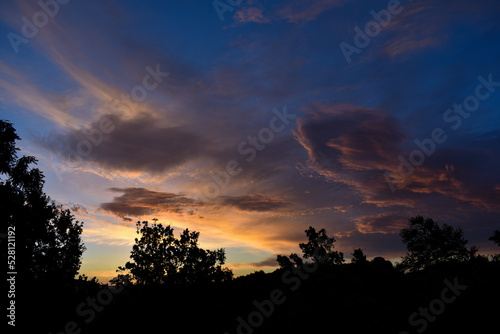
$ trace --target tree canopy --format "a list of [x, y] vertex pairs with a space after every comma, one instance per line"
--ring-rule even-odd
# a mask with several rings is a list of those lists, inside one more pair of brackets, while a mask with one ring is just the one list
[[17, 248], [16, 257], [17, 271], [22, 272], [25, 279], [73, 279], [78, 272], [81, 264], [81, 257], [85, 249], [81, 237], [83, 223], [74, 221], [74, 217], [69, 210], [59, 209], [43, 191], [44, 179], [43, 173], [37, 168], [31, 167], [38, 162], [33, 156], [25, 156], [18, 158], [17, 154], [19, 150], [15, 145], [15, 141], [20, 139], [11, 123], [0, 119], [0, 220], [7, 225], [15, 227]]
[[417, 216], [409, 219], [409, 226], [400, 231], [400, 235], [407, 248], [407, 252], [400, 264], [400, 268], [411, 271], [416, 271], [431, 265], [451, 261], [465, 261], [475, 256], [477, 249], [474, 245], [469, 250], [466, 246], [468, 241], [464, 239], [464, 234], [462, 228], [455, 228], [446, 224], [440, 226], [430, 218], [425, 219], [421, 216]]
[[[328, 237], [325, 229], [322, 229], [317, 232], [311, 225], [305, 232], [308, 239], [308, 243], [300, 243], [299, 246], [302, 251], [304, 259], [311, 259], [319, 265], [338, 265], [343, 263], [344, 261], [343, 253], [338, 251], [333, 251], [335, 240], [333, 237]], [[298, 267], [303, 265], [304, 261], [296, 253], [292, 253], [289, 257], [280, 255], [277, 256], [277, 261], [281, 268], [290, 268], [296, 266]]]
[[183, 231], [179, 238], [175, 238], [173, 229], [170, 225], [164, 226], [156, 222], [150, 225], [147, 221], [137, 223], [137, 234], [140, 234], [140, 238], [136, 238], [130, 257], [133, 261], [125, 263], [125, 267], [119, 267], [118, 271], [129, 271], [138, 284], [168, 284], [186, 285], [201, 284], [211, 282], [223, 282], [232, 278], [232, 271], [221, 266], [225, 263], [225, 250], [221, 248], [214, 251], [201, 249], [198, 245], [199, 232], [191, 232], [187, 229]]
[[368, 262], [361, 248], [357, 248], [359, 249], [355, 249], [351, 255], [354, 257], [351, 259], [351, 263], [359, 264], [366, 263]]
[[500, 246], [500, 231], [498, 230], [496, 230], [493, 235], [494, 236], [492, 236], [488, 239], [492, 241], [495, 243], [499, 246]]

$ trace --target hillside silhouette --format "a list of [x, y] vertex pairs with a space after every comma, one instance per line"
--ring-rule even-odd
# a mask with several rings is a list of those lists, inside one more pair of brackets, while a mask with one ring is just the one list
[[[335, 239], [324, 229], [309, 228], [305, 230], [304, 242], [298, 245], [303, 254], [277, 255], [276, 261], [277, 269], [270, 273], [259, 271], [235, 278], [230, 268], [225, 267], [225, 249], [207, 250], [198, 246], [199, 232], [184, 230], [177, 238], [172, 227], [157, 222], [137, 222], [137, 237], [130, 253], [130, 261], [119, 267], [111, 285], [98, 283], [97, 279], [78, 274], [85, 247], [81, 238], [85, 223], [75, 221], [71, 211], [57, 207], [43, 191], [44, 174], [33, 166], [37, 160], [32, 157], [18, 157], [15, 142], [20, 139], [11, 123], [0, 120], [0, 213], [5, 234], [8, 226], [16, 226], [16, 294], [16, 327], [39, 333], [138, 333], [155, 331], [195, 333], [313, 333], [319, 331], [329, 333], [440, 333], [489, 332], [498, 326], [500, 291], [500, 255], [479, 255], [477, 247], [468, 245], [463, 230], [419, 215], [409, 218], [407, 226], [400, 231], [401, 240], [408, 250], [399, 263], [394, 264], [375, 254], [365, 254], [361, 248], [350, 250], [353, 259], [347, 264], [343, 253], [335, 248]], [[490, 240], [500, 246], [500, 233], [493, 230]], [[7, 237], [1, 237], [2, 248], [7, 249]], [[2, 252], [4, 264], [8, 261], [8, 252]]]

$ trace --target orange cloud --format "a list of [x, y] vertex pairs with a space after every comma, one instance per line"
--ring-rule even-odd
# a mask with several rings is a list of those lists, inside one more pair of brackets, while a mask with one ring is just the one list
[[308, 109], [308, 113], [298, 120], [297, 139], [308, 152], [310, 160], [309, 168], [333, 182], [346, 184], [362, 198], [362, 202], [380, 207], [432, 207], [429, 195], [434, 194], [458, 200], [483, 210], [494, 211], [500, 210], [497, 204], [500, 200], [500, 193], [484, 179], [479, 185], [474, 173], [480, 161], [490, 161], [491, 155], [487, 152], [465, 149], [439, 149], [423, 165], [418, 167], [412, 175], [396, 183], [397, 192], [393, 193], [389, 190], [384, 174], [397, 175], [400, 164], [398, 156], [408, 157], [403, 146], [408, 137], [403, 131], [398, 121], [390, 118], [384, 112], [353, 106], [337, 106], [317, 105]]
[[355, 220], [355, 225], [358, 231], [362, 233], [380, 233], [384, 234], [389, 233], [397, 233], [403, 228], [407, 226], [408, 222], [408, 217], [404, 216], [404, 217], [396, 213], [388, 212], [381, 214], [364, 216]]

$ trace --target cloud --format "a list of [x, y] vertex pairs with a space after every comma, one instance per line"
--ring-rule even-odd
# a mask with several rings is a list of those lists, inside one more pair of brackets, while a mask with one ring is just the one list
[[390, 212], [380, 214], [364, 216], [359, 218], [355, 220], [355, 224], [358, 231], [365, 234], [368, 233], [397, 233], [403, 228], [407, 226], [408, 217], [400, 215]]
[[243, 211], [251, 211], [262, 212], [276, 210], [290, 205], [290, 203], [282, 200], [265, 196], [261, 194], [255, 194], [257, 195], [237, 196], [234, 197], [226, 196], [221, 197], [223, 205], [233, 206]]
[[202, 205], [202, 203], [189, 198], [183, 195], [170, 193], [152, 191], [144, 188], [109, 188], [110, 192], [123, 193], [123, 196], [115, 197], [111, 203], [102, 203], [101, 208], [129, 221], [126, 216], [131, 216], [138, 217], [148, 215], [152, 215], [156, 213], [170, 213], [183, 214], [186, 208], [194, 208]]
[[[400, 126], [398, 121], [392, 118], [382, 111], [350, 105], [338, 105], [334, 106], [322, 105], [318, 105], [308, 108], [308, 113], [298, 120], [297, 139], [308, 152], [311, 164], [311, 168], [331, 181], [343, 183], [347, 185], [364, 197], [366, 201], [373, 200], [381, 192], [388, 196], [387, 186], [383, 177], [383, 173], [394, 168], [393, 160], [397, 157], [400, 151], [400, 147], [406, 137]], [[398, 205], [409, 205], [395, 198], [391, 204]]]
[[299, 0], [295, 0], [288, 3], [284, 7], [280, 9], [278, 13], [280, 18], [287, 19], [291, 23], [305, 23], [314, 20], [318, 16], [324, 12], [334, 7], [338, 7], [346, 1], [342, 0], [314, 0], [305, 2]]
[[[399, 156], [407, 159], [410, 151], [417, 149], [410, 134], [406, 134], [399, 122], [389, 116], [384, 111], [345, 105], [330, 106], [326, 105], [317, 105], [308, 109], [308, 113], [298, 120], [297, 139], [307, 151], [310, 159], [310, 168], [331, 182], [342, 183], [348, 186], [362, 198], [362, 203], [374, 205], [383, 208], [398, 207], [406, 213], [408, 209], [417, 207], [421, 210], [434, 212], [433, 206], [439, 201], [451, 201], [446, 205], [451, 205], [456, 200], [469, 210], [485, 210], [499, 211], [497, 204], [500, 199], [500, 194], [494, 185], [500, 180], [490, 168], [495, 165], [498, 139], [491, 139], [480, 142], [472, 142], [462, 148], [436, 147], [435, 152], [424, 161], [412, 174], [396, 185], [398, 190], [394, 193], [390, 191], [383, 173], [389, 172], [393, 175], [399, 175], [398, 169], [400, 165]], [[372, 227], [374, 223], [373, 217], [368, 221], [359, 221], [364, 231], [381, 230]], [[478, 174], [476, 170], [483, 170], [485, 174]]]
[[[125, 119], [115, 114], [104, 115], [99, 121], [92, 122], [89, 126], [80, 130], [71, 130], [65, 134], [53, 135], [45, 140], [45, 146], [58, 153], [73, 158], [77, 155], [86, 162], [93, 162], [99, 165], [113, 170], [130, 171], [142, 171], [156, 174], [174, 168], [190, 161], [201, 159], [210, 154], [210, 140], [201, 134], [196, 134], [190, 131], [186, 125], [171, 126], [163, 120], [146, 113], [142, 113], [132, 118]], [[113, 130], [109, 133], [100, 133], [100, 123], [101, 119], [108, 119], [110, 126]]]
[[[52, 152], [64, 156], [70, 147], [75, 153], [81, 141], [98, 141], [83, 160], [89, 164], [68, 172], [65, 183], [50, 185], [58, 193], [71, 194], [71, 201], [83, 200], [91, 214], [106, 216], [107, 224], [96, 218], [85, 232], [86, 241], [133, 243], [133, 221], [142, 215], [199, 231], [215, 245], [244, 245], [273, 253], [287, 254], [303, 240], [306, 226], [325, 227], [345, 249], [371, 247], [371, 254], [390, 249], [396, 258], [400, 223], [419, 213], [446, 222], [471, 221], [470, 230], [487, 231], [498, 218], [500, 196], [498, 122], [495, 97], [481, 105], [481, 111], [464, 121], [464, 125], [392, 193], [383, 175], [386, 171], [397, 173], [399, 155], [406, 157], [415, 147], [412, 140], [425, 138], [434, 127], [442, 126], [441, 114], [464, 94], [470, 94], [471, 79], [491, 73], [498, 61], [491, 50], [498, 24], [494, 17], [499, 2], [460, 0], [439, 2], [425, 0], [404, 4], [404, 8], [360, 56], [368, 61], [350, 67], [333, 59], [340, 40], [352, 41], [353, 27], [371, 20], [370, 10], [381, 11], [386, 3], [339, 7], [348, 1], [321, 0], [272, 2], [271, 6], [258, 7], [257, 1], [249, 0], [235, 10], [233, 27], [220, 34], [220, 23], [197, 31], [183, 29], [183, 20], [165, 20], [179, 14], [176, 9], [151, 11], [151, 17], [133, 14], [134, 5], [71, 3], [22, 49], [21, 56], [0, 61], [0, 99], [15, 106], [6, 112], [17, 119], [49, 136], [40, 141]], [[249, 162], [238, 151], [238, 145], [269, 125], [274, 109], [286, 105], [298, 116], [295, 136], [291, 136], [292, 122]], [[171, 73], [146, 99], [115, 111], [112, 103], [142, 83], [147, 65]], [[221, 176], [230, 160], [237, 160], [243, 172], [229, 180], [218, 196], [201, 202], [196, 198], [216, 173]], [[8, 14], [11, 31], [20, 31], [20, 16], [32, 17], [37, 3], [24, 3], [28, 11]], [[93, 133], [102, 117], [109, 117], [115, 129], [101, 139]], [[274, 257], [251, 263], [256, 267], [276, 264]], [[54, 125], [49, 131], [37, 123], [43, 116]], [[167, 24], [153, 27], [144, 20], [159, 20]], [[198, 19], [214, 22], [214, 11]], [[174, 34], [173, 23], [190, 35]], [[489, 140], [475, 135], [488, 128]], [[111, 186], [115, 199], [102, 192]], [[94, 17], [91, 27], [81, 18]], [[269, 23], [276, 23], [245, 26], [236, 23]], [[83, 208], [74, 207], [76, 213], [86, 214]], [[78, 191], [66, 192], [77, 183]], [[32, 64], [24, 56], [36, 59]]]
[[[404, 54], [423, 50], [445, 44], [449, 37], [447, 33], [450, 16], [453, 12], [448, 5], [444, 6], [435, 2], [425, 1], [411, 3], [404, 6], [401, 13], [393, 16], [393, 21], [386, 29], [394, 33], [394, 37], [390, 38], [382, 47], [384, 53], [392, 57]], [[426, 22], [426, 25], [418, 24], [421, 22]], [[442, 13], [447, 12], [448, 16]]]
[[49, 94], [40, 90], [36, 85], [30, 82], [30, 76], [13, 68], [4, 62], [0, 60], [0, 89], [4, 92], [6, 96], [10, 96], [7, 103], [31, 110], [36, 114], [47, 119], [60, 126], [67, 126], [77, 124], [84, 124], [74, 111], [75, 106], [79, 103], [71, 96], [67, 95]]
[[136, 227], [132, 224], [109, 223], [100, 219], [90, 218], [86, 218], [84, 227], [85, 226], [82, 237], [83, 237], [85, 243], [93, 243], [101, 245], [116, 246], [132, 246], [136, 235]]
[[71, 204], [63, 204], [57, 205], [62, 209], [64, 209], [64, 207], [68, 208], [73, 214], [77, 214], [84, 215], [88, 216], [89, 214], [89, 209], [88, 209], [84, 206], [83, 205], [70, 203]]
[[254, 22], [259, 23], [269, 23], [270, 19], [265, 17], [263, 14], [262, 9], [254, 7], [249, 7], [251, 8], [243, 8], [237, 11], [234, 16], [234, 19], [237, 20], [242, 23]]
[[393, 36], [382, 45], [383, 52], [390, 57], [394, 57], [402, 55], [407, 55], [411, 56], [418, 51], [422, 51], [434, 48], [440, 48], [447, 44], [450, 40], [451, 35], [457, 21], [463, 24], [477, 25], [479, 21], [483, 20], [481, 13], [483, 12], [485, 6], [489, 7], [492, 12], [499, 8], [498, 2], [489, 1], [487, 6], [484, 2], [463, 0], [454, 1], [452, 7], [448, 1], [441, 1], [423, 0], [410, 3], [404, 5], [401, 13], [393, 16], [392, 21], [386, 29], [392, 32]]
[[233, 269], [239, 270], [244, 269], [254, 269], [272, 268], [276, 268], [279, 266], [277, 260], [276, 261], [277, 255], [272, 255], [260, 261], [254, 262], [238, 262], [228, 263], [228, 266]]
[[257, 262], [250, 263], [249, 266], [258, 268], [265, 267], [276, 267], [278, 266], [277, 259], [276, 261], [277, 256], [275, 255], [273, 255], [261, 261]]

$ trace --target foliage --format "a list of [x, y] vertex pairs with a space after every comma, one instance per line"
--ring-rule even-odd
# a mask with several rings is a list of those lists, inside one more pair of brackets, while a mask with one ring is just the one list
[[[118, 287], [127, 285], [132, 284], [133, 278], [131, 274], [118, 274], [118, 275], [110, 280], [109, 283]], [[117, 270], [117, 272], [119, 271], [121, 270]]]
[[[267, 317], [259, 332], [315, 332], [331, 330], [331, 322], [324, 322], [326, 316], [338, 321], [337, 332], [362, 333], [375, 329], [381, 332], [397, 332], [408, 327], [408, 315], [435, 299], [454, 292], [442, 282], [459, 280], [461, 285], [468, 285], [467, 291], [447, 311], [452, 313], [429, 325], [428, 333], [457, 332], [464, 331], [464, 322], [473, 326], [475, 332], [485, 332], [494, 326], [499, 309], [490, 301], [500, 299], [500, 257], [476, 256], [477, 247], [468, 248], [462, 229], [446, 225], [440, 226], [432, 220], [418, 216], [409, 220], [409, 226], [399, 233], [408, 250], [400, 265], [409, 275], [395, 270], [390, 262], [378, 256], [368, 263], [361, 248], [354, 249], [352, 263], [365, 265], [343, 266], [343, 252], [334, 251], [335, 238], [328, 236], [324, 228], [317, 232], [312, 226], [305, 230], [308, 242], [298, 244], [303, 255], [277, 256], [281, 268], [303, 267], [313, 261], [322, 266], [321, 272], [311, 276], [297, 269], [290, 273], [279, 271], [267, 274], [261, 271], [232, 280], [232, 271], [224, 267], [226, 253], [222, 248], [214, 251], [201, 249], [198, 245], [199, 233], [185, 230], [176, 238], [172, 227], [138, 222], [136, 239], [131, 254], [131, 260], [120, 271], [128, 271], [109, 281], [117, 286], [127, 285], [135, 280], [138, 284], [128, 288], [120, 303], [114, 303], [86, 327], [88, 332], [133, 331], [143, 332], [165, 326], [165, 313], [180, 323], [189, 325], [190, 330], [220, 333], [233, 328], [243, 314], [254, 315], [258, 312], [276, 313]], [[45, 304], [21, 302], [31, 319], [22, 323], [36, 326], [37, 331], [48, 332], [56, 328], [68, 328], [68, 319], [75, 319], [75, 306], [82, 311], [81, 304], [98, 302], [94, 310], [100, 312], [108, 299], [97, 279], [82, 275], [73, 280], [81, 265], [81, 257], [85, 249], [81, 237], [84, 224], [76, 221], [70, 211], [57, 208], [43, 191], [44, 174], [32, 165], [38, 161], [33, 157], [18, 157], [15, 141], [19, 139], [11, 123], [0, 120], [0, 219], [5, 225], [16, 227], [16, 263], [20, 278], [33, 280], [19, 290], [32, 301], [41, 300]], [[137, 321], [137, 312], [146, 305], [148, 309], [148, 321]], [[283, 304], [269, 306], [276, 293], [282, 294]], [[496, 230], [490, 240], [500, 245], [500, 231]], [[227, 282], [207, 288], [205, 282]]]
[[496, 230], [493, 235], [494, 236], [492, 236], [488, 239], [492, 241], [495, 243], [499, 246], [500, 246], [500, 231], [498, 230]]
[[[325, 229], [321, 229], [318, 233], [311, 225], [305, 232], [308, 239], [308, 243], [300, 243], [299, 246], [303, 253], [303, 259], [310, 259], [322, 266], [329, 265], [341, 265], [344, 261], [343, 252], [333, 251], [335, 239], [332, 237], [328, 237]], [[296, 253], [292, 253], [289, 257], [280, 255], [277, 256], [277, 261], [281, 268], [285, 269], [289, 269], [293, 267], [299, 267], [303, 265], [304, 261]]]
[[78, 280], [80, 282], [90, 282], [92, 284], [99, 284], [97, 277], [92, 277], [89, 281], [89, 277], [84, 274], [83, 275], [79, 275]]
[[16, 257], [17, 271], [22, 272], [26, 279], [73, 279], [78, 272], [81, 264], [81, 257], [85, 249], [81, 237], [83, 223], [76, 221], [70, 211], [58, 209], [43, 191], [44, 179], [43, 173], [39, 169], [30, 167], [38, 161], [32, 156], [17, 157], [18, 149], [15, 145], [15, 141], [20, 139], [11, 123], [0, 120], [0, 220], [9, 226], [15, 227], [17, 248]]
[[459, 228], [453, 228], [452, 226], [445, 224], [441, 227], [430, 218], [425, 219], [421, 216], [417, 216], [409, 219], [409, 227], [401, 230], [400, 235], [407, 248], [407, 252], [398, 268], [403, 270], [416, 271], [424, 268], [428, 266], [450, 261], [465, 261], [474, 257], [478, 249], [473, 245], [469, 250], [465, 245], [469, 242], [464, 239], [463, 229]]
[[201, 249], [198, 245], [199, 232], [190, 232], [186, 228], [178, 239], [174, 237], [173, 228], [169, 225], [165, 227], [155, 221], [151, 226], [147, 221], [137, 223], [137, 233], [141, 237], [136, 239], [130, 256], [133, 262], [127, 262], [125, 267], [120, 267], [119, 271], [129, 270], [137, 284], [170, 284], [189, 285], [213, 282], [223, 282], [231, 279], [233, 274], [231, 270], [221, 267], [225, 262], [225, 252], [222, 248], [214, 251]]
[[46, 234], [43, 242], [36, 242], [34, 248], [33, 265], [31, 269], [33, 274], [37, 278], [41, 278], [54, 276], [58, 277], [73, 278], [77, 274], [81, 264], [81, 257], [85, 249], [81, 237], [83, 224], [78, 221], [74, 222], [74, 217], [69, 210], [57, 210], [54, 217], [46, 225]]
[[361, 248], [357, 248], [359, 249], [355, 249], [351, 255], [354, 257], [351, 259], [351, 263], [357, 264], [361, 264], [366, 263], [368, 262]]

